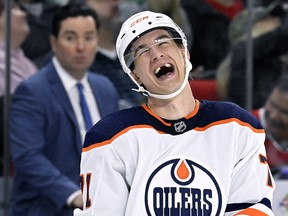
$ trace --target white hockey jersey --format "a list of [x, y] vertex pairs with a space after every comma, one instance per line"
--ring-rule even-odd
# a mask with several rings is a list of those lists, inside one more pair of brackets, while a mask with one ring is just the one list
[[196, 107], [193, 112], [184, 118], [172, 121], [163, 119], [156, 115], [145, 105], [120, 111], [105, 117], [96, 124], [87, 134], [83, 148], [81, 164], [81, 188], [83, 192], [84, 207], [83, 211], [78, 209], [74, 211], [74, 216], [189, 216], [249, 215], [258, 216], [274, 215], [271, 209], [274, 186], [274, 182], [268, 166], [264, 144], [265, 133], [259, 122], [249, 113], [234, 104], [227, 102], [210, 102], [204, 100], [200, 101], [196, 100]]

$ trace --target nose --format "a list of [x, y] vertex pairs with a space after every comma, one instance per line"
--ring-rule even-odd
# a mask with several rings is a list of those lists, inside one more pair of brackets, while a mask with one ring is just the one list
[[163, 57], [164, 55], [162, 51], [156, 46], [152, 46], [152, 48], [151, 46], [149, 50], [150, 54], [151, 60], [154, 61], [158, 59]]
[[78, 51], [82, 51], [84, 48], [84, 41], [82, 39], [78, 39], [77, 42], [76, 47]]

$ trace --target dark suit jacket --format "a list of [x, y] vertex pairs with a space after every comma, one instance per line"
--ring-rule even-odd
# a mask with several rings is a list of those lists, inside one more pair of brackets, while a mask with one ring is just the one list
[[[66, 207], [67, 198], [74, 192], [80, 189], [80, 159], [82, 147], [82, 143], [77, 121], [71, 104], [68, 96], [52, 62], [50, 63], [30, 78], [22, 83], [17, 89], [12, 100], [10, 130], [11, 128], [11, 149], [15, 173], [13, 187], [11, 207], [13, 216], [61, 216], [69, 216], [73, 215], [72, 210]], [[100, 75], [88, 73], [88, 80], [91, 86], [97, 102], [101, 117], [107, 114], [118, 110], [118, 95], [112, 83], [106, 78]]]

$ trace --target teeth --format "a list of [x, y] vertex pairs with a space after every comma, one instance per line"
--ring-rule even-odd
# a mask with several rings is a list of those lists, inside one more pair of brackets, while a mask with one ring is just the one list
[[158, 67], [155, 71], [155, 74], [157, 74], [160, 70], [162, 68]]
[[[155, 74], [156, 74], [160, 71], [161, 67], [158, 67], [155, 71], [154, 75]], [[168, 67], [172, 67], [172, 65], [168, 63], [167, 63], [163, 66], [170, 68]]]

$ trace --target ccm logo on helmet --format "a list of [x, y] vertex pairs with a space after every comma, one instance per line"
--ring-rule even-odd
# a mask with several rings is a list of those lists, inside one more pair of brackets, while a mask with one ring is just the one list
[[146, 17], [142, 17], [138, 19], [130, 24], [130, 27], [132, 27], [137, 24], [146, 19], [148, 19], [149, 16], [144, 16]]

